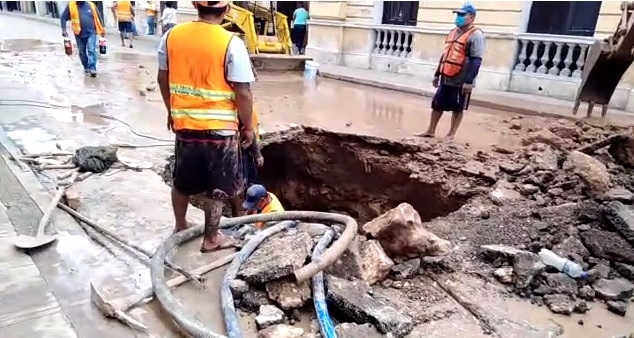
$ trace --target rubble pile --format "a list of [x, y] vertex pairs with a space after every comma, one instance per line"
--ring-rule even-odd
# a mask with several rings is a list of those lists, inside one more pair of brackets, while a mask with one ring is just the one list
[[[381, 297], [375, 292], [384, 287], [381, 282], [391, 283], [392, 279], [401, 280], [418, 275], [421, 271], [421, 258], [448, 254], [451, 250], [451, 244], [423, 228], [421, 218], [411, 205], [404, 203], [363, 226], [362, 232], [337, 262], [325, 271], [326, 295], [330, 311], [339, 314], [337, 318], [343, 321], [336, 328], [341, 337], [358, 337], [356, 329], [368, 333], [369, 337], [390, 334], [394, 337], [404, 337], [411, 333], [415, 324], [414, 320], [387, 297]], [[318, 329], [315, 322], [313, 333], [292, 325], [302, 318], [300, 310], [310, 309], [312, 293], [310, 282], [298, 284], [292, 279], [293, 271], [305, 264], [319, 238], [330, 228], [322, 224], [300, 223], [296, 228], [265, 240], [248, 260], [242, 265], [230, 287], [237, 307], [243, 311], [254, 315], [260, 337], [313, 337]]]

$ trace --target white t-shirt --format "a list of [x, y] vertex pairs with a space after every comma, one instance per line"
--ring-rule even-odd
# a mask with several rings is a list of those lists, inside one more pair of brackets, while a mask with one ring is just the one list
[[177, 10], [173, 8], [168, 8], [167, 6], [163, 11], [160, 19], [162, 24], [177, 24]]

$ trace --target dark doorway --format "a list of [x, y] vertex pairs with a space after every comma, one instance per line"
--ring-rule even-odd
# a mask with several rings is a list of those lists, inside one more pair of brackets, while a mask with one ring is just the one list
[[416, 26], [419, 5], [419, 1], [383, 1], [383, 9], [382, 24], [399, 25]]
[[583, 36], [594, 36], [596, 25], [601, 5], [601, 1], [533, 1], [528, 24], [527, 31], [529, 33]]

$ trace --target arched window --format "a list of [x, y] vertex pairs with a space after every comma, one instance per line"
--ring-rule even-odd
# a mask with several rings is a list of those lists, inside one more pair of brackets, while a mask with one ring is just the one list
[[594, 36], [595, 30], [601, 5], [601, 1], [533, 1], [531, 8], [527, 31], [529, 33], [583, 36]]
[[383, 11], [382, 24], [399, 25], [416, 26], [419, 5], [419, 1], [383, 1]]

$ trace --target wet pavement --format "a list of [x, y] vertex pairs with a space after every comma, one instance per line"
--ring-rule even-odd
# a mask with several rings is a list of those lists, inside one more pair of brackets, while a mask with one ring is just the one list
[[[134, 50], [120, 48], [115, 40], [110, 44], [108, 56], [100, 57], [98, 78], [84, 77], [78, 58], [64, 56], [59, 32], [48, 24], [0, 15], [0, 124], [11, 141], [24, 152], [33, 153], [120, 142], [142, 145], [161, 142], [137, 136], [127, 126], [98, 114], [119, 118], [134, 126], [135, 132], [166, 140], [164, 146], [138, 149], [119, 149], [119, 156], [152, 163], [155, 170], [125, 171], [90, 178], [75, 186], [81, 197], [81, 213], [124, 238], [150, 251], [170, 234], [173, 224], [168, 188], [157, 174], [170, 150], [171, 134], [165, 130], [165, 111], [155, 84], [155, 63], [153, 43], [137, 44]], [[45, 250], [29, 255], [16, 253], [11, 244], [14, 235], [0, 216], [1, 266], [10, 268], [0, 270], [0, 294], [10, 290], [16, 297], [0, 301], [0, 337], [179, 337], [156, 303], [129, 312], [150, 327], [149, 334], [134, 333], [116, 322], [105, 320], [89, 301], [89, 281], [94, 282], [108, 298], [127, 295], [150, 286], [149, 271], [140, 261], [114, 247], [109, 251], [91, 242], [80, 227], [67, 215], [57, 211], [52, 221], [59, 236], [58, 241]], [[313, 82], [303, 80], [299, 74], [262, 73], [253, 90], [264, 130], [271, 131], [290, 123], [306, 124], [341, 131], [395, 138], [407, 137], [426, 128], [430, 104], [427, 98], [324, 79]], [[512, 114], [475, 107], [466, 114], [456, 141], [471, 144], [474, 149], [488, 148], [491, 144], [515, 142], [499, 132], [499, 125]], [[201, 322], [222, 332], [222, 323], [217, 292], [223, 269], [209, 275], [206, 291], [188, 285], [178, 288], [175, 294]], [[19, 205], [15, 201], [21, 190], [0, 192], [0, 199], [6, 208], [5, 213], [18, 234], [31, 234], [39, 217], [37, 207], [44, 208], [51, 196], [36, 182], [25, 183], [28, 178], [20, 178], [9, 185], [22, 185], [28, 191], [38, 191], [39, 199]], [[206, 255], [198, 253], [198, 239], [178, 250], [175, 261], [187, 268], [198, 267], [228, 252]], [[463, 330], [446, 334], [425, 326], [416, 337], [433, 333], [438, 337], [474, 336]], [[41, 178], [49, 190], [59, 170], [43, 171]], [[198, 210], [190, 209], [188, 217], [191, 222], [201, 224], [202, 216]], [[438, 132], [441, 136], [449, 127], [449, 116], [441, 121]], [[530, 306], [523, 302], [511, 312], [524, 314]], [[0, 163], [0, 175], [13, 165]], [[243, 316], [245, 330], [254, 325]], [[542, 322], [542, 312], [529, 312]], [[6, 256], [12, 263], [3, 266]], [[609, 337], [600, 332], [593, 337]]]

